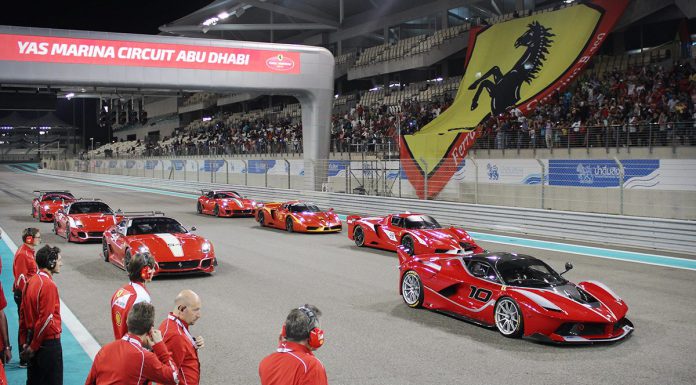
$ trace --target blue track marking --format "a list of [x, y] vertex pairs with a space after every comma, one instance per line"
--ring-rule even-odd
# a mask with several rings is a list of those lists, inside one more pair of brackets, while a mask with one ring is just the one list
[[[469, 232], [469, 234], [477, 240], [496, 243], [554, 251], [629, 262], [696, 271], [696, 260], [642, 253], [564, 243], [529, 239], [525, 238], [478, 232]], [[181, 193], [155, 189], [79, 179], [79, 182], [157, 194], [181, 197], [192, 199], [197, 199], [199, 195]], [[33, 174], [54, 178], [69, 180], [76, 180], [71, 178], [58, 176], [39, 174]], [[346, 221], [346, 215], [338, 215], [342, 221]], [[13, 171], [24, 173], [30, 173], [22, 170], [13, 169]]]
[[[13, 349], [13, 358], [5, 367], [9, 385], [21, 385], [26, 384], [26, 369], [19, 367], [19, 350], [16, 346], [18, 329], [18, 318], [17, 307], [13, 299], [12, 288], [13, 279], [12, 266], [14, 254], [6, 241], [7, 234], [3, 234], [0, 243], [0, 255], [2, 259], [2, 271], [0, 278], [8, 306], [4, 309], [8, 322], [9, 336]], [[63, 352], [64, 384], [83, 384], [90, 370], [92, 361], [70, 330], [63, 323], [61, 338]], [[57, 283], [60, 295], [60, 277], [57, 275]]]

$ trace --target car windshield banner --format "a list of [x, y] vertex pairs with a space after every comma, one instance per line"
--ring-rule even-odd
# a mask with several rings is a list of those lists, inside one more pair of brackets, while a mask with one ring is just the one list
[[0, 60], [5, 61], [40, 62], [117, 66], [130, 66], [212, 70], [294, 74], [300, 73], [300, 54], [296, 52], [263, 50], [227, 47], [155, 43], [131, 41], [109, 40], [21, 35], [0, 34]]
[[593, 0], [566, 7], [550, 12], [539, 13], [470, 31], [466, 68], [456, 96], [452, 105], [414, 135], [404, 135], [401, 140], [401, 157], [406, 175], [420, 198], [433, 198], [445, 187], [478, 137], [480, 132], [475, 128], [492, 116], [517, 108], [524, 114], [534, 110], [536, 105], [546, 100], [555, 92], [562, 90], [574, 80], [602, 44], [625, 9], [629, 0]]

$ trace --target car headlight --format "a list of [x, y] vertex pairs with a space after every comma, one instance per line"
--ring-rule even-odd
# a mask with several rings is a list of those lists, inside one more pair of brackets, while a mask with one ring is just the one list
[[227, 201], [223, 201], [222, 204], [222, 206], [227, 206], [228, 202]]
[[257, 203], [253, 200], [251, 202], [250, 200], [250, 204], [253, 206], [251, 207], [257, 207]]
[[149, 248], [147, 246], [143, 245], [142, 245], [138, 248], [138, 252], [141, 253], [149, 253]]
[[204, 242], [201, 247], [201, 251], [204, 253], [209, 253], [211, 249], [211, 244], [208, 242]]
[[42, 207], [46, 210], [49, 210], [50, 208], [51, 207], [47, 204]]
[[76, 220], [75, 221], [75, 226], [79, 228], [83, 228], [84, 226], [82, 222], [80, 222], [82, 221], [78, 219]]

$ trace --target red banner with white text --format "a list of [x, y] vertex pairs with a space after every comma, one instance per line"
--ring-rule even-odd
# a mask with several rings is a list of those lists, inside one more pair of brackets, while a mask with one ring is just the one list
[[300, 74], [300, 53], [294, 52], [190, 45], [111, 40], [104, 40], [24, 35], [0, 34], [0, 61], [37, 62], [122, 66], [130, 66], [249, 72], [292, 74]]

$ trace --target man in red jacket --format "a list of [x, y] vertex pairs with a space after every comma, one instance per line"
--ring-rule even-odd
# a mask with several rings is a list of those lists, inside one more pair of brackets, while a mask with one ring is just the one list
[[160, 326], [164, 341], [172, 355], [173, 361], [179, 368], [179, 373], [180, 383], [186, 385], [198, 385], [200, 380], [200, 365], [198, 357], [198, 349], [204, 348], [204, 339], [200, 336], [194, 338], [189, 331], [189, 326], [194, 325], [201, 315], [201, 301], [198, 295], [194, 292], [190, 290], [182, 290], [175, 299], [175, 308], [162, 323]]
[[[152, 381], [163, 385], [179, 383], [178, 374], [178, 369], [171, 359], [171, 355], [162, 340], [162, 336], [159, 330], [154, 328], [154, 307], [150, 303], [142, 302], [134, 305], [127, 315], [127, 323], [128, 333], [121, 338], [102, 347], [96, 355], [85, 385], [98, 385], [125, 384], [142, 385]], [[152, 348], [152, 352], [147, 349]]]
[[149, 293], [145, 287], [145, 283], [150, 282], [153, 277], [155, 269], [155, 260], [149, 252], [139, 253], [133, 256], [126, 267], [131, 281], [117, 290], [111, 298], [111, 307], [112, 323], [115, 339], [117, 340], [124, 336], [127, 332], [127, 315], [133, 305], [142, 302], [151, 303], [151, 299]]
[[[18, 317], [21, 309], [22, 294], [28, 280], [32, 277], [37, 274], [38, 270], [35, 260], [35, 249], [41, 242], [41, 235], [39, 229], [35, 228], [26, 228], [22, 234], [22, 244], [18, 249], [14, 256], [13, 269], [14, 280], [13, 285], [13, 294], [15, 302], [17, 305]], [[26, 367], [27, 363], [20, 358], [20, 367]], [[17, 346], [21, 347], [21, 344]]]
[[62, 261], [59, 248], [46, 245], [36, 253], [36, 263], [40, 271], [27, 282], [23, 296], [19, 324], [20, 342], [23, 349], [19, 356], [28, 361], [27, 385], [62, 385], [63, 373], [62, 348], [60, 338], [62, 330], [60, 308], [60, 301], [57, 287], [53, 281], [53, 276], [61, 271]]
[[299, 308], [292, 310], [287, 317], [281, 333], [279, 347], [276, 352], [264, 358], [259, 365], [259, 373], [262, 385], [327, 385], [328, 383], [325, 369], [322, 363], [311, 353], [323, 345], [323, 332], [319, 327], [318, 317], [322, 314], [315, 306], [307, 304]]

